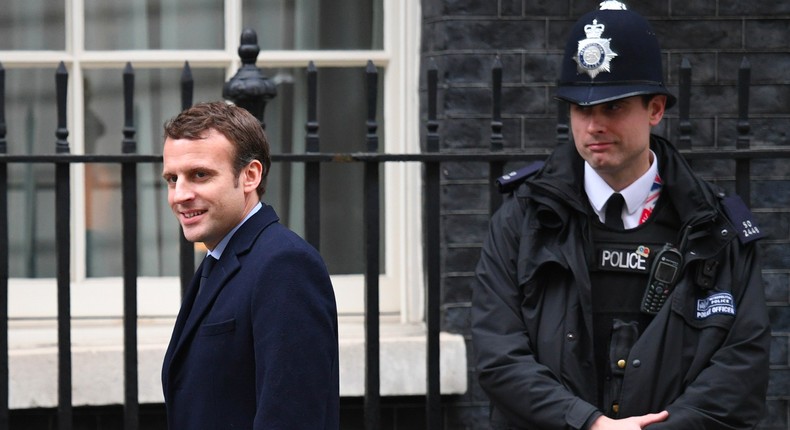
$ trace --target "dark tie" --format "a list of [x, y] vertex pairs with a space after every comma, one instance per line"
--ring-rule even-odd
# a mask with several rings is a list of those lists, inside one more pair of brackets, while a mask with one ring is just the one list
[[622, 214], [624, 202], [623, 196], [619, 193], [613, 193], [608, 200], [606, 204], [605, 215], [605, 223], [608, 227], [620, 230], [624, 229], [622, 218]]
[[199, 283], [199, 287], [198, 293], [199, 295], [206, 281], [209, 276], [212, 269], [217, 261], [217, 259], [209, 255], [205, 259], [203, 263]]

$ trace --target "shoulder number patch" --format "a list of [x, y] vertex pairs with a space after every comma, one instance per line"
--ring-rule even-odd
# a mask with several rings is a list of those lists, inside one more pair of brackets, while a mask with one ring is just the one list
[[753, 218], [753, 215], [741, 198], [736, 195], [731, 195], [722, 200], [722, 206], [727, 216], [733, 224], [738, 233], [739, 240], [744, 244], [765, 237]]

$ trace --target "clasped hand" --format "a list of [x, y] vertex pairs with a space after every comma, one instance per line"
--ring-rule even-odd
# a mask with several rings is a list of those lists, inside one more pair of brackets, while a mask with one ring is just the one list
[[665, 421], [670, 414], [666, 411], [662, 411], [662, 412], [631, 417], [616, 420], [603, 416], [600, 417], [591, 425], [590, 430], [641, 430], [652, 424]]

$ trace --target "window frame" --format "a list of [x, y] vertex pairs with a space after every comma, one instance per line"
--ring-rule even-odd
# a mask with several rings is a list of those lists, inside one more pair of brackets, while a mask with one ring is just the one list
[[[369, 60], [384, 70], [384, 127], [378, 131], [385, 135], [385, 153], [419, 153], [419, 76], [421, 13], [419, 0], [390, 1], [383, 0], [383, 49], [355, 51], [261, 51], [256, 64], [262, 68], [306, 67], [311, 60], [317, 67], [364, 67]], [[84, 0], [66, 0], [66, 42], [64, 51], [0, 51], [4, 68], [50, 68], [54, 71], [62, 61], [69, 71], [67, 110], [70, 148], [74, 154], [84, 154], [85, 116], [83, 74], [86, 69], [121, 69], [129, 62], [135, 69], [154, 68], [182, 68], [186, 61], [193, 67], [223, 68], [228, 80], [241, 65], [237, 52], [242, 30], [242, 0], [224, 1], [225, 25], [224, 50], [152, 50], [88, 51], [84, 49]], [[381, 313], [405, 322], [415, 323], [423, 321], [422, 201], [422, 172], [420, 163], [384, 163], [384, 192], [387, 198], [382, 209], [387, 215], [382, 233], [386, 246], [384, 265], [380, 281]], [[84, 164], [73, 164], [71, 168], [71, 237], [72, 317], [116, 317], [121, 315], [122, 277], [88, 278], [86, 274], [86, 201]], [[34, 279], [12, 278], [9, 282], [9, 312], [11, 318], [52, 317], [56, 316], [56, 306], [48, 304], [49, 297], [55, 298], [55, 280], [51, 278]], [[174, 317], [180, 302], [178, 278], [174, 277], [139, 277], [138, 282], [138, 309], [141, 317]], [[364, 275], [332, 275], [340, 314], [352, 316], [364, 314]], [[102, 294], [111, 304], [93, 305], [98, 285], [106, 287]], [[42, 292], [32, 299], [30, 287]]]

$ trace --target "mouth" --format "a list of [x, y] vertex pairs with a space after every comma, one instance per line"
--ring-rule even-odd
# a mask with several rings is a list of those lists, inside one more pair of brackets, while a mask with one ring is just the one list
[[183, 216], [188, 219], [196, 216], [201, 215], [207, 211], [193, 211], [191, 212], [186, 212], [182, 213]]
[[184, 222], [187, 222], [196, 218], [206, 213], [208, 211], [204, 210], [193, 210], [189, 211], [185, 211], [179, 212], [179, 214]]
[[605, 150], [613, 145], [613, 142], [593, 142], [587, 144], [586, 147], [590, 150], [594, 152], [600, 151], [604, 151]]

